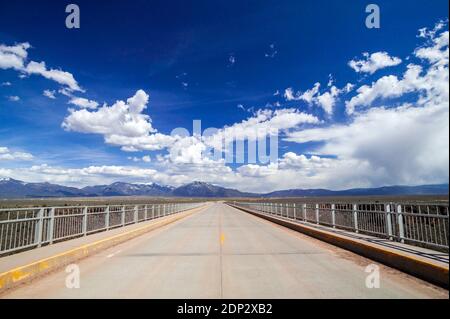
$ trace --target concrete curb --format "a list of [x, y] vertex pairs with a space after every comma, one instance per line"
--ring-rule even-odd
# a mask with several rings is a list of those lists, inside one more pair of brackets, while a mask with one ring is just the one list
[[325, 231], [312, 227], [271, 216], [228, 204], [235, 208], [280, 225], [305, 234], [331, 244], [350, 251], [373, 260], [402, 271], [444, 288], [449, 289], [449, 268], [414, 256], [404, 252], [386, 248], [360, 240], [351, 238], [330, 232]]
[[185, 212], [181, 212], [162, 220], [156, 220], [155, 222], [133, 230], [78, 247], [50, 257], [22, 266], [10, 270], [0, 274], [0, 294], [7, 290], [26, 282], [55, 270], [96, 253], [134, 238], [153, 230], [172, 223], [191, 215], [205, 207], [204, 206], [192, 209]]

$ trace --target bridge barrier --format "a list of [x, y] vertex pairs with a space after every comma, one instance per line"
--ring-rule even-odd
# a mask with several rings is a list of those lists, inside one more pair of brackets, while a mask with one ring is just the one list
[[201, 206], [204, 203], [164, 203], [160, 204], [118, 205], [92, 206], [37, 207], [31, 208], [22, 208], [0, 209], [0, 256], [19, 252], [25, 250], [39, 247], [50, 244], [117, 228], [178, 213]]
[[388, 239], [399, 242], [449, 252], [449, 207], [448, 202], [424, 203], [420, 202], [414, 203], [305, 203], [298, 202], [292, 203], [267, 202], [230, 202], [235, 206], [251, 209], [270, 215], [337, 228]]

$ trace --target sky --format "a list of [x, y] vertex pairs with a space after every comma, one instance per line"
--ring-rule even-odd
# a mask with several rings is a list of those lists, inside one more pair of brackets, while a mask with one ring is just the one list
[[[153, 183], [176, 186], [195, 181], [202, 181], [246, 191], [264, 192], [295, 188], [325, 188], [332, 189], [449, 183], [449, 60], [448, 1], [396, 1], [193, 1], [20, 1], [0, 1], [0, 178], [12, 178], [30, 182], [48, 182], [78, 187], [116, 182]], [[271, 140], [277, 140], [268, 163], [259, 157], [249, 158], [249, 143], [266, 141], [266, 151]], [[80, 11], [80, 28], [66, 28], [66, 5], [76, 3]], [[380, 28], [368, 28], [366, 6], [375, 2], [380, 10]], [[195, 134], [193, 120], [201, 121], [201, 129], [216, 128], [211, 134]], [[234, 140], [233, 148], [222, 153], [224, 140]]]

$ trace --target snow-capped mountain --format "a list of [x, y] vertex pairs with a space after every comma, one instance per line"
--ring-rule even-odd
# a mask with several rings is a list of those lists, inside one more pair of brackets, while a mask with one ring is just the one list
[[388, 186], [376, 188], [352, 189], [336, 191], [324, 189], [298, 189], [282, 190], [264, 194], [247, 193], [234, 189], [226, 188], [208, 183], [196, 181], [176, 188], [168, 186], [164, 186], [153, 183], [147, 184], [138, 184], [119, 182], [108, 185], [87, 186], [81, 189], [48, 183], [28, 183], [10, 178], [0, 178], [0, 198], [26, 198], [49, 197], [82, 197], [105, 196], [155, 196], [168, 197], [172, 196], [183, 197], [214, 197], [218, 198], [243, 197], [303, 197], [336, 196], [407, 195], [448, 195], [449, 191], [449, 184], [411, 186]]

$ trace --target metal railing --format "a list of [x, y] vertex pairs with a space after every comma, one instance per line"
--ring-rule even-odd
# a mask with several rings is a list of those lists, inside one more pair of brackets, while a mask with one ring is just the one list
[[448, 252], [449, 246], [449, 209], [448, 202], [430, 203], [326, 203], [286, 203], [264, 202], [232, 202], [230, 204], [293, 220], [307, 222], [374, 236], [428, 248], [443, 250]]
[[87, 235], [157, 218], [170, 215], [201, 206], [204, 203], [163, 203], [165, 204], [90, 206], [49, 207], [0, 209], [0, 256], [19, 251]]

